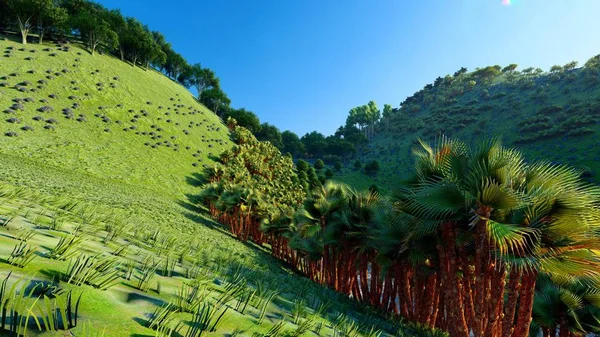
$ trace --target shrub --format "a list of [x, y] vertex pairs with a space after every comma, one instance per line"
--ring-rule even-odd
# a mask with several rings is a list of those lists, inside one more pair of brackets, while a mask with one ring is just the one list
[[58, 121], [56, 119], [52, 118], [48, 119], [45, 122], [49, 124], [58, 124]]
[[18, 103], [14, 104], [11, 107], [12, 110], [19, 110], [23, 111], [25, 108], [26, 107], [22, 104]]
[[12, 117], [14, 118], [8, 118], [6, 121], [10, 123], [19, 124], [21, 123], [21, 120], [18, 118]]
[[12, 137], [16, 137], [19, 135], [15, 132], [13, 131], [9, 131], [5, 133], [5, 136]]
[[34, 128], [30, 126], [23, 126], [21, 129], [21, 130], [26, 131], [34, 131]]
[[319, 159], [315, 161], [314, 166], [315, 169], [320, 170], [324, 168], [324, 162], [320, 159]]
[[375, 159], [364, 166], [364, 172], [370, 175], [376, 175], [380, 168], [379, 164]]
[[354, 169], [356, 170], [360, 170], [362, 168], [362, 164], [360, 160], [356, 160], [353, 165]]
[[39, 108], [38, 107], [37, 111], [42, 112], [50, 112], [54, 110], [51, 106], [43, 106]]

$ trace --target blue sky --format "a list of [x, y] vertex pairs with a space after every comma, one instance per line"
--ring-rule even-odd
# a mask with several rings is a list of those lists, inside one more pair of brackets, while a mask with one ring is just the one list
[[268, 122], [283, 130], [291, 130], [301, 135], [314, 129], [329, 135], [342, 125], [350, 108], [375, 100], [381, 108], [385, 102], [395, 106], [438, 76], [452, 73], [463, 65], [470, 70], [480, 66], [517, 63], [521, 69], [531, 65], [547, 70], [550, 66], [576, 60], [581, 64], [600, 51], [600, 0], [296, 0], [162, 0], [100, 0], [107, 8], [120, 8], [125, 15], [134, 16], [154, 30], [161, 31], [178, 51], [191, 63], [199, 62], [215, 71], [235, 107], [245, 107], [258, 115], [262, 122]]

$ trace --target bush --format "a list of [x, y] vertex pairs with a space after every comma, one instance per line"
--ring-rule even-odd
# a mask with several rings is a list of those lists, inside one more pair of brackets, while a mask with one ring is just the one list
[[43, 106], [37, 109], [40, 112], [50, 112], [54, 110], [51, 106]]
[[315, 161], [314, 166], [315, 169], [320, 170], [324, 168], [324, 162], [320, 159], [319, 159]]
[[341, 172], [342, 167], [342, 163], [340, 161], [336, 161], [334, 164], [334, 169], [339, 172], [340, 170]]
[[355, 170], [360, 170], [362, 168], [362, 164], [360, 160], [357, 160], [355, 161], [353, 166]]
[[365, 173], [369, 174], [370, 175], [376, 175], [380, 168], [379, 163], [375, 160], [374, 160], [369, 163], [365, 165], [364, 169]]
[[18, 135], [17, 133], [13, 131], [8, 131], [10, 132], [6, 132], [5, 135], [5, 136], [12, 137], [17, 137]]

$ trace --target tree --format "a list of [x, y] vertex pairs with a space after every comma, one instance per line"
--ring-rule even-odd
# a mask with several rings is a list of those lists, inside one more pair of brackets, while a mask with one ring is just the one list
[[206, 68], [202, 68], [200, 64], [196, 62], [196, 64], [186, 68], [185, 75], [184, 86], [188, 87], [192, 86], [197, 90], [199, 99], [204, 91], [210, 89], [215, 88], [219, 88], [219, 80], [211, 69]]
[[510, 64], [502, 69], [502, 73], [513, 73], [516, 69], [519, 66], [516, 64]]
[[325, 178], [327, 179], [331, 179], [334, 175], [334, 174], [333, 170], [329, 169], [328, 168], [325, 172]]
[[272, 244], [280, 242], [276, 238], [266, 237], [260, 229], [260, 224], [265, 220], [271, 220], [279, 217], [282, 212], [300, 205], [305, 196], [305, 192], [293, 167], [293, 162], [289, 157], [281, 155], [280, 151], [268, 142], [260, 142], [245, 128], [236, 125], [233, 131], [233, 137], [237, 145], [229, 151], [225, 151], [220, 157], [220, 162], [210, 175], [208, 184], [204, 185], [200, 196], [202, 201], [206, 203], [212, 216], [227, 226], [231, 233], [243, 241], [251, 239], [258, 244], [268, 242]]
[[68, 14], [66, 9], [55, 5], [54, 0], [36, 0], [36, 7], [39, 12], [37, 14], [37, 26], [39, 38], [39, 44], [42, 44], [45, 33], [50, 29], [60, 27], [67, 22]]
[[126, 20], [126, 24], [127, 30], [123, 37], [124, 41], [124, 49], [134, 67], [137, 66], [138, 62], [154, 51], [154, 40], [152, 35], [147, 26], [145, 26], [135, 18], [128, 17]]
[[468, 71], [466, 67], [461, 67], [460, 69], [456, 71], [453, 75], [453, 77], [458, 77], [462, 75], [467, 73], [467, 71]]
[[264, 123], [260, 125], [259, 131], [256, 134], [257, 139], [263, 141], [268, 141], [280, 150], [284, 149], [282, 138], [282, 134], [277, 127], [268, 123]]
[[362, 165], [361, 161], [357, 159], [354, 163], [353, 166], [355, 170], [360, 170], [362, 169]]
[[178, 53], [177, 53], [169, 46], [165, 49], [167, 50], [163, 49], [166, 55], [166, 60], [164, 68], [165, 73], [173, 79], [177, 80], [182, 72], [186, 69], [187, 63], [183, 57]]
[[301, 142], [299, 137], [294, 133], [292, 131], [286, 130], [281, 135], [282, 142], [283, 146], [283, 152], [288, 152], [292, 154], [292, 156], [297, 157], [306, 153], [306, 149], [303, 143]]
[[374, 160], [371, 161], [364, 166], [364, 170], [366, 174], [371, 175], [376, 175], [380, 168], [378, 161]]
[[340, 161], [336, 161], [334, 164], [334, 169], [338, 172], [340, 172], [342, 169], [342, 162]]
[[554, 65], [550, 68], [550, 72], [552, 73], [556, 73], [559, 72], [564, 68], [559, 65]]
[[573, 61], [564, 65], [564, 67], [563, 67], [565, 72], [572, 70], [576, 68], [578, 64], [578, 61]]
[[321, 156], [325, 154], [326, 143], [325, 136], [317, 131], [313, 131], [302, 136], [301, 141], [304, 145], [308, 153], [313, 156]]
[[403, 212], [412, 216], [417, 224], [415, 236], [429, 235], [436, 238], [437, 258], [429, 262], [435, 268], [444, 287], [437, 310], [445, 313], [441, 327], [449, 330], [451, 336], [462, 337], [498, 336], [527, 337], [529, 333], [537, 275], [542, 272], [570, 277], [598, 274], [599, 257], [592, 251], [598, 244], [594, 231], [600, 219], [596, 205], [598, 187], [586, 185], [580, 181], [576, 170], [547, 163], [526, 164], [518, 151], [504, 148], [497, 140], [487, 141], [473, 148], [457, 141], [442, 139], [435, 149], [421, 142], [421, 149], [416, 149], [415, 178], [394, 202]]
[[324, 163], [321, 159], [317, 159], [314, 164], [314, 168], [317, 170], [321, 170], [322, 169], [325, 167]]
[[34, 27], [34, 22], [37, 20], [36, 15], [38, 15], [40, 11], [39, 4], [38, 0], [8, 0], [8, 8], [16, 20], [21, 34], [22, 40], [22, 44], [27, 45], [27, 37], [29, 33]]
[[477, 70], [473, 72], [473, 76], [477, 78], [481, 79], [485, 82], [488, 83], [494, 78], [500, 74], [500, 67], [498, 66], [487, 66], [489, 67], [482, 68]]
[[219, 88], [215, 87], [210, 89], [203, 91], [199, 101], [214, 112], [215, 114], [219, 115], [219, 111], [223, 111], [226, 110], [231, 102], [225, 93]]
[[107, 10], [99, 4], [88, 2], [83, 2], [80, 11], [72, 17], [72, 24], [74, 29], [78, 31], [81, 37], [86, 43], [93, 56], [99, 44], [103, 44], [110, 50], [114, 48], [118, 45], [118, 36], [111, 28], [110, 24], [104, 19], [107, 19]]
[[537, 278], [533, 310], [532, 333], [538, 333], [541, 329], [544, 337], [555, 336], [566, 337], [583, 336], [600, 333], [600, 301], [598, 297], [598, 291], [600, 284], [597, 280], [586, 278], [563, 278], [543, 273]]
[[118, 37], [118, 47], [120, 55], [120, 58], [123, 62], [125, 59], [125, 51], [127, 40], [128, 29], [127, 20], [122, 14], [119, 9], [108, 10], [107, 16], [107, 20], [110, 24], [111, 28], [114, 30]]
[[238, 109], [225, 109], [225, 112], [223, 114], [223, 119], [226, 120], [229, 118], [234, 118], [237, 122], [238, 125], [243, 127], [247, 129], [255, 135], [261, 130], [261, 125], [259, 120], [257, 116], [252, 112], [243, 108]]
[[382, 115], [383, 119], [385, 123], [385, 130], [387, 131], [389, 127], [390, 120], [393, 112], [392, 106], [389, 104], [384, 104], [384, 107]]

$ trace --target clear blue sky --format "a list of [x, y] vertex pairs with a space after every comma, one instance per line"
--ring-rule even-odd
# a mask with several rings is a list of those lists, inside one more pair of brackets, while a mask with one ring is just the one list
[[440, 76], [453, 72], [463, 66], [470, 70], [480, 66], [517, 63], [521, 69], [531, 65], [547, 70], [550, 66], [576, 60], [581, 64], [600, 51], [600, 0], [234, 0], [162, 0], [99, 0], [109, 8], [120, 8], [125, 15], [134, 16], [154, 30], [161, 31], [178, 51], [191, 63], [199, 62], [215, 71], [235, 107], [245, 107], [258, 115], [262, 122], [268, 122], [284, 130], [289, 129], [301, 135], [314, 129], [329, 135], [344, 122], [350, 108], [375, 100], [381, 108], [385, 102], [397, 106], [405, 98]]

